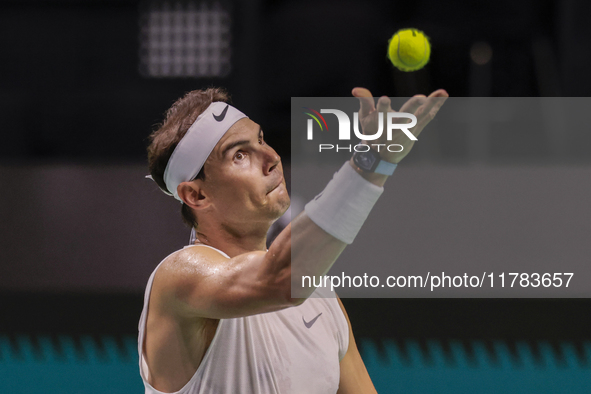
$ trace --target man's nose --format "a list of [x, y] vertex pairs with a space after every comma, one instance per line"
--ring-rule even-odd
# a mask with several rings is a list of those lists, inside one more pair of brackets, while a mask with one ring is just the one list
[[277, 154], [275, 150], [268, 146], [266, 146], [265, 152], [264, 167], [263, 169], [265, 176], [275, 170], [281, 161], [281, 157]]

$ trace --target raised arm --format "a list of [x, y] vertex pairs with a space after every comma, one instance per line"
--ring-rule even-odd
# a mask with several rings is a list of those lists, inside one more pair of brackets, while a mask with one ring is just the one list
[[[299, 289], [296, 297], [292, 297], [292, 283], [301, 283], [301, 276], [318, 276], [326, 274], [345, 247], [347, 243], [331, 234], [314, 216], [305, 211], [297, 217], [277, 237], [266, 253], [261, 251], [245, 253], [229, 259], [211, 249], [201, 246], [187, 248], [168, 259], [157, 273], [155, 285], [171, 306], [186, 315], [213, 318], [231, 318], [269, 312], [300, 304], [313, 292], [315, 288]], [[417, 125], [411, 130], [414, 135], [418, 135], [438, 111], [447, 95], [446, 91], [438, 90], [428, 96], [414, 96], [399, 111], [414, 113], [417, 118]], [[355, 88], [352, 94], [360, 99], [360, 121], [365, 134], [374, 134], [377, 129], [378, 113], [393, 112], [388, 97], [379, 98], [376, 109], [371, 93], [367, 89]], [[398, 129], [398, 134], [394, 133], [392, 142], [403, 145], [403, 152], [395, 153], [382, 150], [380, 153], [382, 160], [397, 164], [409, 151], [414, 143]], [[349, 170], [357, 180], [374, 188], [383, 186], [388, 176], [359, 171], [351, 161]], [[377, 143], [386, 142], [385, 132], [381, 140], [371, 141]]]

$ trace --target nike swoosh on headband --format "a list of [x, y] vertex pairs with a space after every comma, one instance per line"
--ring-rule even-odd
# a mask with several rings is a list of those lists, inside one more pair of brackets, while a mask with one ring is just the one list
[[[182, 202], [177, 190], [180, 183], [193, 180], [197, 175], [216, 145], [229, 128], [239, 120], [246, 117], [242, 112], [224, 102], [212, 102], [197, 118], [175, 148], [166, 166], [163, 178], [168, 190], [178, 201]], [[215, 115], [216, 111], [219, 115]]]
[[212, 114], [215, 120], [219, 122], [223, 121], [224, 117], [225, 118], [228, 108], [228, 104], [224, 109], [221, 114], [218, 115]]

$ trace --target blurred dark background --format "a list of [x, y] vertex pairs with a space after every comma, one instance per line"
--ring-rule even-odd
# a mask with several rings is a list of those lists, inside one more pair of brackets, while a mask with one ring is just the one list
[[[188, 241], [188, 231], [180, 222], [179, 207], [145, 179], [147, 138], [170, 105], [187, 91], [213, 86], [227, 87], [235, 105], [264, 127], [267, 139], [289, 164], [290, 97], [349, 96], [353, 86], [367, 86], [375, 95], [406, 96], [445, 88], [451, 96], [500, 97], [585, 97], [590, 95], [591, 2], [583, 0], [410, 1], [241, 1], [21, 0], [0, 2], [0, 110], [2, 117], [0, 147], [0, 255], [0, 370], [4, 365], [7, 392], [30, 392], [18, 379], [42, 368], [53, 353], [68, 372], [68, 350], [93, 373], [91, 347], [107, 369], [110, 347], [132, 376], [131, 391], [141, 392], [133, 347], [145, 284], [156, 263]], [[406, 369], [415, 366], [407, 343], [417, 343], [427, 366], [432, 359], [427, 340], [441, 341], [445, 358], [454, 366], [453, 341], [459, 341], [471, 366], [476, 355], [472, 341], [482, 341], [493, 360], [500, 357], [494, 341], [506, 342], [512, 371], [520, 366], [518, 345], [524, 341], [531, 346], [535, 366], [544, 364], [542, 343], [548, 343], [558, 366], [571, 365], [563, 343], [572, 344], [575, 364], [588, 373], [591, 320], [588, 300], [345, 300], [357, 337], [378, 347], [378, 361], [386, 359], [387, 340], [398, 344]], [[419, 72], [403, 73], [393, 68], [386, 56], [387, 41], [401, 27], [421, 28], [431, 39], [431, 62]], [[573, 143], [557, 153], [559, 162], [588, 166], [591, 134], [580, 129]], [[452, 162], [471, 166], [475, 155], [460, 151]], [[81, 380], [84, 390], [55, 388], [47, 392], [92, 392]], [[17, 362], [28, 358], [31, 349], [31, 371]], [[533, 165], [546, 159], [541, 154], [531, 156]], [[479, 164], [496, 163], [490, 153]], [[383, 310], [396, 311], [383, 319]], [[388, 372], [399, 378], [396, 368]], [[106, 387], [103, 379], [95, 387]], [[415, 158], [409, 165], [421, 165]], [[508, 388], [505, 392], [526, 392]], [[104, 368], [105, 377], [114, 376]]]
[[[445, 87], [452, 96], [588, 96], [591, 86], [589, 71], [591, 29], [586, 19], [591, 12], [589, 2], [573, 0], [560, 1], [506, 0], [483, 2], [447, 1], [238, 1], [197, 2], [175, 1], [164, 3], [129, 1], [22, 0], [0, 2], [0, 36], [2, 51], [0, 96], [5, 134], [0, 147], [0, 159], [5, 163], [33, 161], [70, 162], [144, 162], [147, 135], [171, 103], [186, 91], [214, 85], [228, 88], [236, 105], [262, 124], [283, 156], [289, 157], [287, 138], [290, 98], [312, 96], [349, 96], [352, 86], [367, 86], [375, 95], [406, 96]], [[187, 52], [186, 37], [192, 34], [187, 21], [153, 21], [152, 15], [188, 13], [192, 5], [195, 13], [218, 12], [229, 32], [223, 34], [225, 67], [220, 72], [213, 70], [198, 72], [187, 70], [149, 73], [146, 58], [174, 62], [174, 56], [185, 56], [187, 64], [202, 56], [214, 62], [217, 55]], [[387, 40], [401, 27], [415, 27], [426, 32], [432, 43], [431, 61], [423, 70], [413, 73], [397, 72], [386, 58]], [[164, 28], [181, 25], [180, 32], [164, 32]], [[155, 40], [163, 45], [153, 50]]]

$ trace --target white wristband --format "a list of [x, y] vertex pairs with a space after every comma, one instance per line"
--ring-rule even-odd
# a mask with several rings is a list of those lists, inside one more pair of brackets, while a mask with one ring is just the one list
[[308, 216], [312, 221], [329, 234], [347, 244], [352, 243], [378, 198], [382, 194], [384, 189], [366, 180], [351, 167], [350, 162], [346, 162], [327, 185], [323, 192], [305, 206], [305, 210]]

